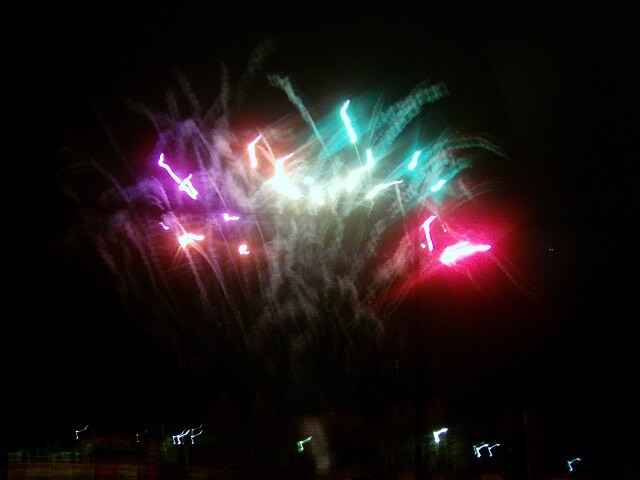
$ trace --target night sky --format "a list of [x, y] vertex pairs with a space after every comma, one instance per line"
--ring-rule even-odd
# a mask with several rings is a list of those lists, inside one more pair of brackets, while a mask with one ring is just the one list
[[[152, 124], [130, 106], [143, 104], [160, 116], [169, 110], [167, 92], [178, 93], [185, 78], [204, 111], [217, 100], [223, 78], [230, 87], [228, 122], [234, 132], [255, 132], [270, 125], [286, 128], [296, 112], [283, 93], [268, 83], [268, 73], [289, 78], [311, 113], [321, 120], [345, 101], [398, 100], [420, 82], [448, 84], [448, 96], [429, 105], [412, 130], [415, 139], [481, 131], [501, 145], [509, 159], [491, 159], [464, 172], [478, 195], [461, 217], [471, 223], [489, 219], [503, 232], [499, 263], [481, 259], [465, 269], [439, 270], [414, 287], [385, 324], [385, 337], [370, 351], [344, 402], [352, 410], [370, 414], [415, 395], [414, 366], [423, 368], [421, 395], [445, 398], [452, 418], [466, 422], [478, 412], [530, 407], [547, 413], [546, 433], [565, 452], [575, 443], [597, 474], [620, 462], [622, 472], [634, 469], [633, 437], [637, 416], [634, 276], [638, 112], [637, 108], [638, 8], [630, 2], [538, 6], [535, 2], [505, 9], [492, 4], [467, 7], [435, 4], [295, 5], [289, 10], [231, 4], [227, 8], [166, 2], [145, 9], [115, 2], [98, 8], [87, 2], [17, 3], [4, 7], [6, 66], [9, 133], [5, 137], [5, 160], [13, 172], [7, 180], [10, 242], [5, 248], [7, 272], [4, 397], [9, 403], [2, 439], [8, 447], [48, 441], [69, 426], [87, 423], [103, 428], [141, 428], [145, 422], [200, 421], [223, 394], [249, 409], [256, 391], [276, 400], [281, 392], [248, 367], [237, 366], [242, 350], [219, 339], [203, 347], [200, 329], [186, 323], [176, 324], [145, 301], [127, 302], [118, 292], [118, 282], [83, 228], [82, 215], [94, 209], [107, 183], [87, 166], [93, 160], [124, 185], [134, 185], [148, 172], [158, 139]], [[319, 347], [312, 377], [331, 385], [333, 362], [323, 358]], [[289, 396], [292, 412], [315, 413], [308, 392]], [[247, 70], [256, 51], [265, 57], [259, 71]], [[276, 341], [259, 355], [280, 355]], [[153, 302], [155, 293], [150, 290], [139, 297]], [[399, 361], [398, 379], [388, 373]], [[283, 391], [296, 383], [282, 379]], [[66, 194], [81, 192], [77, 203]], [[288, 365], [281, 355], [275, 365]]]

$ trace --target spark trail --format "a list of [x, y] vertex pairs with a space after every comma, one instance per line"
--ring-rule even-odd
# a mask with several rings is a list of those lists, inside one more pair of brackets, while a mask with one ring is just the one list
[[[236, 370], [276, 396], [285, 396], [290, 404], [308, 404], [309, 397], [325, 405], [345, 395], [371, 349], [382, 339], [390, 309], [381, 309], [379, 304], [396, 305], [408, 288], [391, 288], [413, 283], [423, 270], [443, 267], [438, 258], [446, 247], [459, 241], [474, 241], [465, 233], [447, 244], [431, 238], [424, 222], [445, 229], [447, 206], [466, 195], [459, 176], [479, 156], [506, 158], [499, 146], [480, 135], [458, 135], [427, 142], [414, 151], [403, 149], [402, 133], [421, 113], [424, 107], [449, 95], [446, 84], [420, 83], [401, 99], [374, 110], [372, 118], [348, 119], [352, 111], [363, 112], [367, 106], [351, 99], [333, 107], [321, 121], [315, 120], [287, 79], [271, 76], [271, 84], [291, 101], [300, 118], [250, 131], [234, 131], [228, 122], [229, 86], [224, 84], [219, 99], [204, 115], [188, 87], [184, 93], [191, 113], [183, 115], [177, 96], [169, 96], [169, 114], [159, 114], [144, 106], [137, 107], [153, 125], [158, 137], [143, 174], [131, 184], [124, 184], [95, 160], [91, 165], [112, 185], [93, 199], [78, 199], [88, 235], [111, 272], [126, 305], [149, 320], [147, 327], [175, 349], [192, 347], [231, 356]], [[429, 249], [419, 248], [427, 230]], [[175, 172], [193, 172], [181, 179]]]

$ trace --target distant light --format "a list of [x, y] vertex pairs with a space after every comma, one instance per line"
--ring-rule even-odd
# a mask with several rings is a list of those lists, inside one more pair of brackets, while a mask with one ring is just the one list
[[490, 458], [492, 455], [492, 449], [498, 446], [500, 446], [500, 443], [498, 443], [493, 445], [489, 447], [488, 448]]
[[79, 439], [79, 433], [83, 432], [83, 431], [87, 430], [87, 429], [89, 425], [87, 424], [83, 429], [77, 430], [75, 431], [76, 439]]
[[180, 433], [172, 436], [172, 441], [174, 445], [179, 445], [184, 444], [182, 440], [185, 436], [189, 435], [191, 441], [191, 445], [195, 443], [194, 438], [202, 434], [203, 432], [203, 425], [196, 428], [189, 428], [184, 430]]
[[448, 430], [448, 428], [443, 428], [441, 429], [433, 432], [433, 434], [435, 443], [440, 443], [440, 435], [446, 433]]
[[482, 443], [473, 446], [474, 452], [475, 454], [478, 458], [481, 457], [481, 453], [480, 451], [484, 448], [488, 448], [490, 444], [486, 443]]
[[141, 433], [136, 433], [136, 443], [139, 443], [140, 441], [140, 437], [144, 435], [148, 432], [148, 429], [145, 429], [145, 431]]
[[572, 460], [567, 461], [568, 468], [569, 472], [573, 472], [573, 468], [572, 465], [573, 463], [581, 461], [581, 457], [580, 459], [579, 457]]
[[306, 438], [297, 442], [297, 448], [298, 452], [302, 452], [304, 449], [304, 444], [308, 442], [312, 439], [312, 436], [310, 436]]

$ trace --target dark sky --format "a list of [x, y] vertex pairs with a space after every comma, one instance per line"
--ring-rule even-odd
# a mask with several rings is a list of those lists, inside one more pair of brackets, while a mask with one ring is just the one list
[[[166, 355], [125, 316], [110, 275], [91, 249], [70, 249], [61, 240], [79, 214], [59, 189], [69, 159], [64, 148], [83, 148], [87, 156], [108, 156], [106, 130], [134, 165], [154, 147], [153, 131], [127, 105], [130, 100], [166, 110], [166, 90], [177, 89], [177, 74], [187, 78], [204, 105], [217, 98], [223, 64], [232, 86], [240, 81], [255, 47], [269, 45], [269, 57], [244, 97], [243, 114], [233, 119], [241, 127], [276, 122], [282, 114], [282, 93], [276, 101], [264, 74], [289, 75], [304, 99], [319, 110], [350, 96], [368, 94], [403, 95], [421, 80], [447, 83], [451, 94], [442, 108], [434, 107], [426, 129], [485, 131], [501, 139], [511, 159], [498, 174], [508, 186], [500, 196], [502, 212], [512, 213], [519, 223], [512, 259], [520, 268], [522, 279], [486, 277], [488, 292], [497, 297], [520, 281], [541, 294], [544, 326], [533, 327], [529, 343], [516, 323], [506, 323], [528, 309], [529, 295], [514, 295], [502, 305], [493, 298], [480, 314], [477, 303], [454, 309], [456, 280], [445, 277], [435, 288], [443, 302], [430, 300], [425, 307], [460, 322], [458, 329], [441, 325], [426, 328], [432, 340], [433, 364], [442, 365], [434, 378], [451, 373], [472, 378], [475, 358], [453, 357], [442, 344], [452, 340], [452, 350], [473, 344], [473, 334], [487, 334], [468, 317], [475, 315], [495, 322], [495, 338], [469, 355], [495, 355], [490, 366], [509, 364], [498, 358], [513, 354], [533, 385], [554, 373], [554, 361], [564, 362], [550, 382], [556, 386], [572, 368], [585, 394], [601, 399], [604, 390], [631, 406], [626, 386], [637, 362], [630, 340], [637, 304], [632, 298], [635, 222], [637, 215], [635, 196], [638, 121], [637, 108], [638, 9], [632, 2], [539, 4], [533, 1], [506, 8], [479, 2], [473, 8], [427, 2], [323, 6], [322, 2], [291, 6], [291, 10], [243, 5], [193, 5], [189, 2], [160, 2], [147, 8], [116, 3], [96, 7], [90, 2], [16, 3], [3, 6], [7, 27], [5, 73], [11, 85], [5, 91], [11, 114], [5, 145], [5, 160], [17, 169], [6, 190], [14, 192], [8, 207], [21, 231], [5, 250], [10, 273], [5, 337], [9, 378], [4, 394], [16, 400], [11, 424], [64, 423], [49, 416], [66, 415], [71, 423], [74, 410], [97, 416], [140, 389], [161, 397], [165, 382], [180, 385], [174, 357]], [[539, 312], [532, 306], [521, 325], [524, 330]], [[516, 346], [505, 347], [511, 334]]]

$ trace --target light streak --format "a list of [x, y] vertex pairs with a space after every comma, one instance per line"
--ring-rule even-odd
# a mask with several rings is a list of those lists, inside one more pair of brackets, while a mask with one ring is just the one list
[[87, 424], [84, 428], [79, 430], [75, 430], [75, 438], [78, 439], [79, 439], [79, 433], [80, 433], [88, 429], [89, 424]]
[[190, 174], [182, 181], [173, 171], [169, 165], [165, 163], [164, 159], [164, 155], [165, 154], [161, 153], [158, 161], [158, 165], [166, 170], [172, 178], [178, 185], [179, 190], [183, 191], [189, 195], [192, 199], [197, 200], [198, 193], [194, 187], [191, 182], [192, 174]]
[[241, 218], [237, 215], [230, 215], [229, 213], [225, 212], [224, 211], [223, 216], [224, 221], [228, 222], [231, 221], [236, 221], [240, 219]]
[[141, 433], [136, 433], [136, 443], [139, 443], [140, 441], [140, 437], [144, 435], [148, 432], [148, 429], [145, 429], [145, 431]]
[[456, 264], [460, 260], [478, 252], [483, 252], [488, 250], [492, 247], [489, 245], [476, 245], [472, 244], [468, 241], [461, 241], [453, 245], [447, 246], [439, 258], [444, 265], [451, 266]]
[[448, 431], [448, 428], [445, 427], [433, 432], [434, 440], [436, 444], [440, 443], [441, 439], [440, 436]]
[[190, 435], [191, 444], [193, 444], [195, 443], [194, 438], [202, 434], [203, 432], [203, 425], [200, 425], [200, 426], [194, 429], [192, 428], [190, 432], [191, 432]]
[[175, 445], [179, 445], [183, 444], [183, 438], [188, 435], [192, 444], [196, 443], [195, 442], [194, 438], [202, 434], [203, 432], [203, 425], [198, 426], [200, 427], [184, 429], [181, 433], [172, 436], [172, 443]]
[[304, 449], [304, 444], [310, 442], [312, 438], [312, 436], [310, 436], [306, 438], [297, 442], [297, 448], [298, 452], [302, 452]]
[[489, 454], [490, 457], [492, 457], [492, 449], [498, 446], [500, 446], [500, 443], [498, 443], [491, 446], [487, 447]]
[[484, 448], [488, 448], [490, 444], [486, 443], [481, 443], [473, 446], [474, 453], [479, 459], [481, 456], [481, 450]]
[[[434, 221], [436, 217], [435, 215], [430, 215], [421, 226], [425, 233], [427, 242], [428, 249], [430, 252], [433, 251], [434, 247], [430, 231], [430, 224]], [[422, 248], [426, 248], [424, 244], [422, 244]]]
[[402, 183], [402, 180], [391, 181], [393, 182], [382, 183], [377, 185], [368, 193], [365, 196], [366, 199], [372, 199], [381, 191], [391, 186], [396, 185]]
[[287, 160], [293, 156], [293, 154], [289, 154], [277, 160], [274, 175], [271, 179], [270, 182], [274, 187], [284, 195], [290, 198], [295, 199], [301, 198], [302, 194], [298, 188], [285, 176], [283, 164]]
[[443, 179], [439, 179], [434, 185], [430, 187], [430, 191], [435, 193], [435, 192], [439, 191], [446, 182], [447, 181]]
[[345, 191], [349, 192], [353, 191], [357, 183], [362, 175], [373, 168], [374, 162], [372, 154], [371, 149], [366, 150], [367, 163], [357, 169], [350, 172], [345, 181]]
[[346, 112], [346, 111], [351, 101], [346, 100], [340, 110], [340, 115], [346, 128], [349, 139], [352, 144], [357, 143], [357, 135], [352, 126], [351, 121], [349, 117]]
[[414, 153], [409, 163], [408, 168], [409, 171], [413, 171], [417, 166], [418, 162], [418, 160], [423, 150], [419, 150], [415, 152]]
[[182, 439], [184, 437], [190, 433], [191, 429], [185, 429], [180, 433], [172, 436], [172, 443], [175, 445], [179, 445], [183, 444]]
[[258, 141], [262, 138], [262, 135], [258, 135], [256, 138], [249, 143], [248, 148], [250, 159], [250, 164], [253, 169], [257, 168], [258, 163], [255, 151], [255, 146]]
[[567, 464], [569, 472], [574, 472], [573, 463], [581, 461], [581, 458], [578, 457], [571, 460], [567, 461]]
[[475, 455], [479, 458], [481, 457], [481, 450], [485, 448], [487, 449], [489, 457], [492, 457], [492, 451], [495, 447], [500, 446], [500, 443], [497, 443], [490, 446], [488, 443], [481, 443], [473, 446], [474, 451]]
[[205, 236], [201, 234], [189, 233], [184, 233], [178, 237], [179, 245], [180, 243], [181, 247], [185, 248], [190, 244], [194, 243], [195, 241], [199, 241], [204, 240]]
[[179, 187], [178, 187], [180, 191], [183, 191], [189, 195], [192, 199], [196, 200], [198, 195], [198, 193], [195, 189], [191, 182], [192, 174], [189, 174], [181, 183], [180, 181]]

